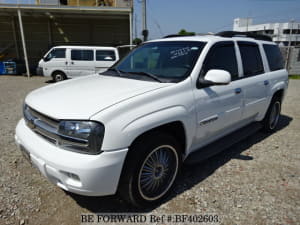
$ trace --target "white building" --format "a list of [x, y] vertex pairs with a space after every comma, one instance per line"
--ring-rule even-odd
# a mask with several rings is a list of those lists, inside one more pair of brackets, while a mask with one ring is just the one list
[[237, 18], [235, 19], [234, 20], [233, 31], [248, 32], [246, 31], [251, 32], [259, 34], [264, 34], [268, 35], [272, 37], [273, 41], [279, 44], [281, 43], [286, 46], [288, 45], [289, 41], [291, 41], [291, 45], [293, 46], [300, 45], [300, 23], [292, 21], [291, 22], [281, 23], [273, 23], [257, 24], [253, 24], [253, 19], [251, 18]]

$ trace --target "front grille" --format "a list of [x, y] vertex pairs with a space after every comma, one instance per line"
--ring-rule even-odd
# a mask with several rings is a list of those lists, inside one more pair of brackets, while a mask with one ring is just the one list
[[59, 123], [60, 121], [49, 117], [37, 111], [26, 105], [24, 107], [24, 116], [27, 126], [33, 131], [41, 137], [51, 143], [61, 147], [65, 149], [70, 150], [83, 149], [88, 147], [88, 140], [68, 136], [61, 134], [58, 132], [59, 128]]
[[59, 125], [59, 121], [49, 117], [41, 113], [40, 113], [26, 105], [24, 107], [24, 116], [27, 126], [37, 134], [39, 135], [48, 141], [52, 143], [57, 145], [59, 137], [57, 133]]

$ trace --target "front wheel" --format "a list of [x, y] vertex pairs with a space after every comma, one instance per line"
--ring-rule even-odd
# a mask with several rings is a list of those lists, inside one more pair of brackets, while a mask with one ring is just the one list
[[152, 205], [157, 203], [165, 197], [173, 185], [181, 166], [181, 161], [180, 146], [173, 137], [163, 133], [158, 132], [141, 139], [131, 147], [127, 157], [121, 179], [121, 183], [119, 189], [121, 196], [132, 204], [139, 207]]
[[55, 72], [53, 75], [53, 80], [56, 82], [62, 81], [66, 79], [66, 75], [62, 72]]
[[276, 98], [272, 99], [271, 103], [265, 117], [263, 121], [263, 129], [268, 132], [272, 132], [275, 130], [276, 130], [280, 116], [281, 108], [281, 102], [279, 98]]

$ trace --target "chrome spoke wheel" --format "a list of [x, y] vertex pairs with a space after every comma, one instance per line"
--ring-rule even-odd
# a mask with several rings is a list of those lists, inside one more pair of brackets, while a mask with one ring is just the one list
[[141, 195], [144, 199], [152, 201], [158, 199], [166, 193], [172, 185], [176, 177], [178, 169], [178, 156], [176, 150], [172, 146], [168, 145], [164, 145], [158, 147], [148, 154], [141, 167], [139, 172], [138, 181], [138, 189]]
[[280, 102], [277, 101], [273, 104], [272, 109], [270, 114], [269, 121], [270, 129], [272, 129], [273, 130], [277, 125], [280, 115]]

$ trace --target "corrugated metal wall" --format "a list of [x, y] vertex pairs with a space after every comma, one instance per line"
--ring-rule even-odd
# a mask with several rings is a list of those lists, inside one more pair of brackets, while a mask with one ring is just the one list
[[16, 53], [15, 55], [16, 50], [14, 44], [13, 26], [12, 23], [12, 17], [0, 17], [0, 41], [0, 61], [1, 61], [6, 58], [15, 57]]
[[[52, 46], [61, 45], [86, 45], [109, 46], [113, 46], [129, 44], [130, 40], [129, 31], [129, 16], [115, 17], [111, 16], [91, 17], [77, 15], [73, 16], [49, 15], [27, 15], [23, 17], [23, 23], [29, 61], [30, 65], [32, 68], [36, 67], [38, 61]], [[0, 61], [7, 60], [11, 58], [18, 58], [18, 52], [22, 59], [23, 54], [19, 29], [17, 17], [0, 16], [0, 28], [1, 32], [0, 39]], [[14, 40], [13, 22], [15, 26], [17, 45], [17, 47]]]

